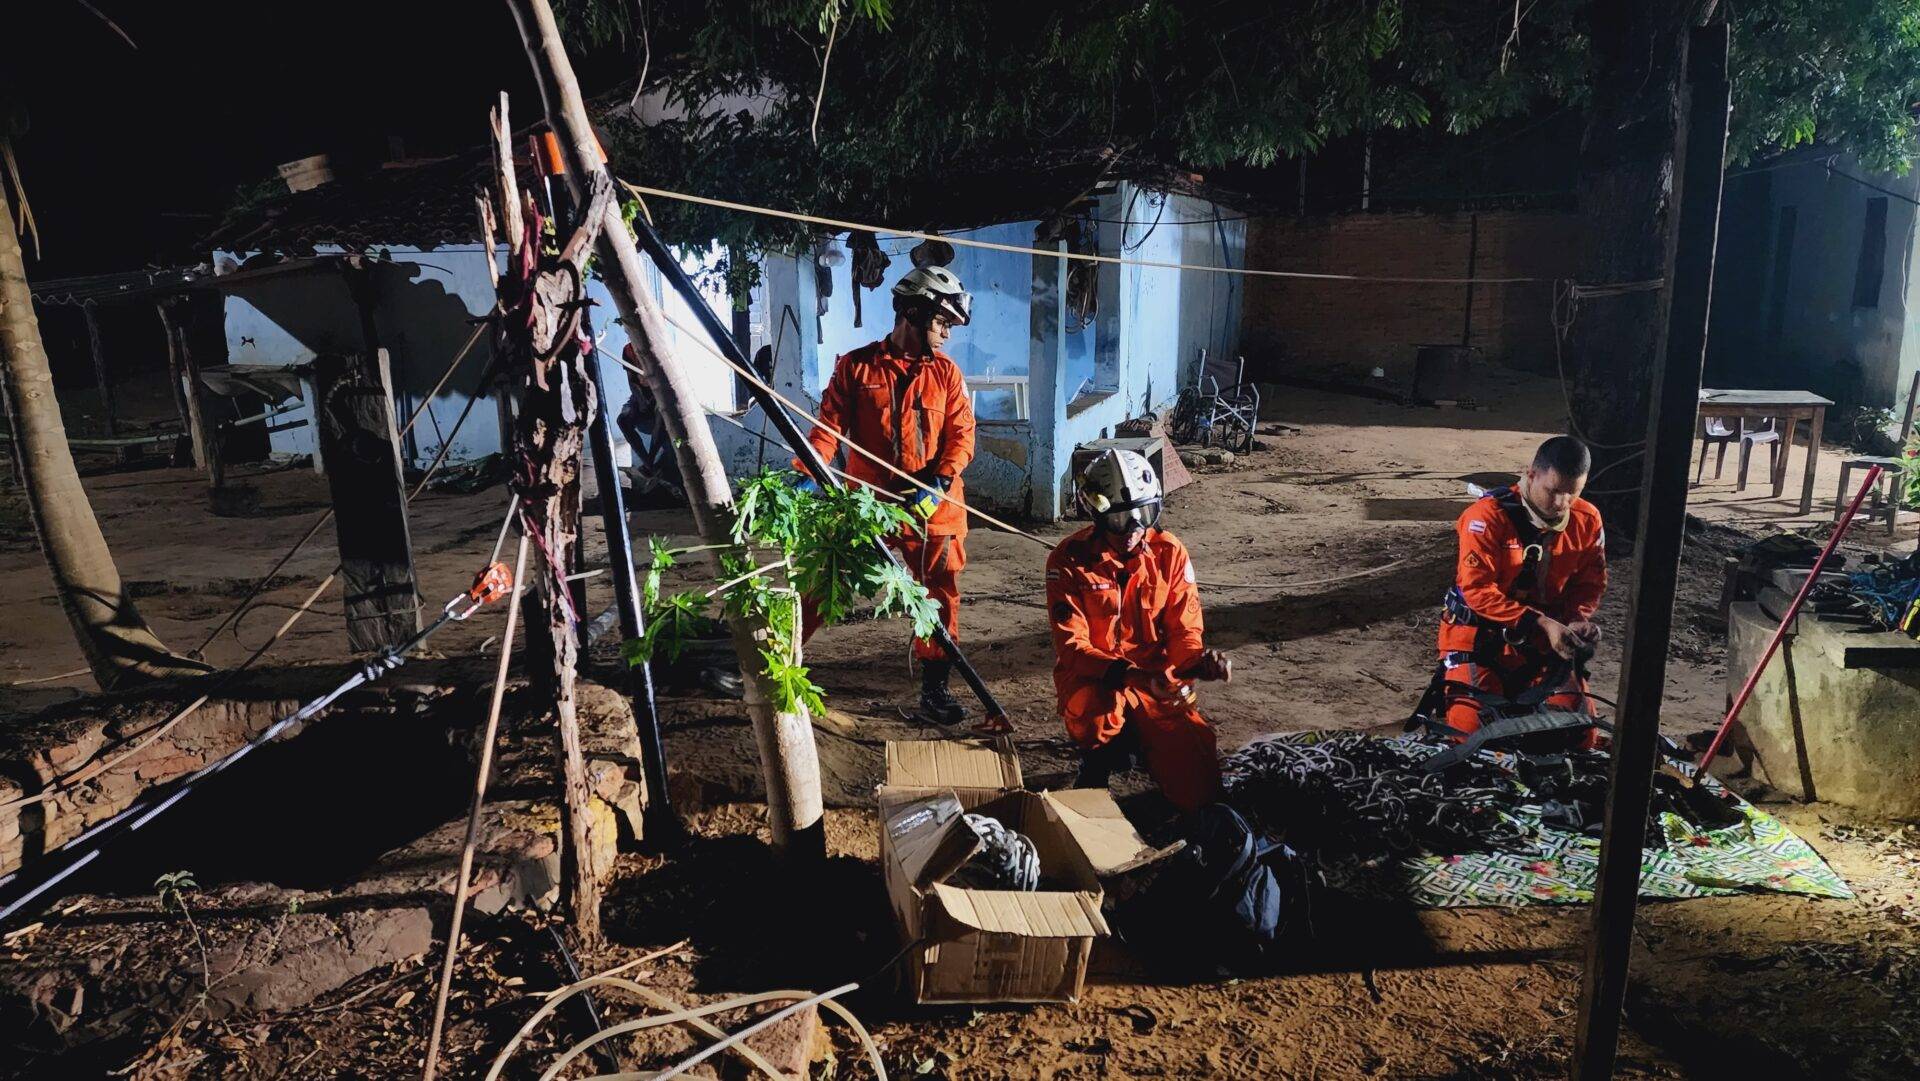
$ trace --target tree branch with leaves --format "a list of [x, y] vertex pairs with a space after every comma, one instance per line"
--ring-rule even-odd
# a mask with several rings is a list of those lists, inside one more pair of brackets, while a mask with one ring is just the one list
[[710, 545], [674, 549], [656, 539], [642, 588], [648, 626], [644, 637], [625, 643], [630, 665], [661, 659], [673, 664], [692, 640], [714, 636], [717, 612], [725, 618], [763, 620], [769, 630], [759, 655], [777, 710], [823, 712], [824, 695], [799, 659], [803, 597], [811, 599], [823, 625], [838, 622], [869, 600], [877, 617], [904, 617], [912, 621], [915, 638], [931, 636], [940, 619], [937, 602], [901, 566], [884, 558], [875, 542], [923, 528], [906, 510], [857, 485], [807, 495], [795, 489], [793, 474], [767, 470], [741, 482], [735, 494], [732, 545], [720, 547], [717, 560], [722, 582], [713, 588], [661, 594], [662, 577], [683, 555], [715, 549]]

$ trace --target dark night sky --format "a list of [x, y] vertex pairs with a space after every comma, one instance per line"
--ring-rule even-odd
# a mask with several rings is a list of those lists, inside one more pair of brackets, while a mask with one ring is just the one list
[[[443, 153], [484, 141], [487, 107], [502, 88], [513, 95], [515, 122], [524, 123], [540, 108], [512, 18], [503, 3], [480, 0], [332, 0], [316, 3], [259, 0], [92, 0], [138, 43], [132, 49], [75, 0], [34, 0], [0, 19], [0, 91], [25, 99], [32, 128], [16, 147], [27, 191], [40, 225], [45, 258], [28, 266], [35, 279], [136, 268], [150, 262], [194, 258], [186, 243], [209, 229], [238, 186], [272, 177], [277, 164], [314, 154], [355, 149], [381, 155], [389, 135], [401, 136], [411, 157]], [[604, 73], [617, 78], [623, 62], [611, 57]]]

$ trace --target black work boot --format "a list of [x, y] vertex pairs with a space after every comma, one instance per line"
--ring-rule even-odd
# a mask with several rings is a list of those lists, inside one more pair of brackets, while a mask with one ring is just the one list
[[942, 725], [952, 725], [964, 720], [967, 715], [965, 708], [949, 693], [948, 684], [953, 665], [949, 659], [923, 661], [920, 713], [927, 719]]

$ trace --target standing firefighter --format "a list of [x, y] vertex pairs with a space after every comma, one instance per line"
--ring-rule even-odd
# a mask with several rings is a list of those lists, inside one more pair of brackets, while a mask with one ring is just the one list
[[1058, 706], [1068, 733], [1086, 752], [1077, 786], [1101, 786], [1137, 752], [1170, 802], [1189, 813], [1218, 799], [1220, 781], [1215, 732], [1195, 708], [1192, 681], [1230, 679], [1230, 663], [1223, 653], [1203, 647], [1203, 625], [1194, 572], [1184, 544], [1157, 525], [1163, 505], [1161, 485], [1148, 460], [1132, 451], [1108, 450], [1078, 477], [1078, 501], [1095, 523], [1060, 542], [1047, 561], [1046, 586], [1056, 661], [1054, 671]]
[[[1524, 709], [1537, 706], [1591, 713], [1579, 664], [1599, 642], [1600, 629], [1592, 620], [1607, 585], [1604, 529], [1598, 509], [1580, 497], [1591, 464], [1588, 449], [1572, 436], [1556, 436], [1542, 443], [1519, 484], [1490, 491], [1466, 510], [1457, 521], [1458, 553], [1455, 583], [1445, 598], [1439, 641], [1445, 726], [1465, 734], [1479, 729], [1486, 708]], [[1590, 745], [1597, 735], [1589, 728], [1584, 737]]]
[[[924, 536], [910, 533], [892, 540], [911, 572], [939, 605], [948, 635], [958, 638], [959, 573], [966, 563], [962, 473], [974, 456], [975, 420], [963, 375], [950, 357], [940, 351], [954, 328], [970, 322], [971, 298], [957, 277], [943, 267], [929, 266], [909, 271], [892, 290], [896, 322], [888, 337], [839, 357], [822, 397], [819, 420], [808, 439], [823, 461], [832, 462], [842, 432], [854, 444], [916, 479], [907, 483], [860, 454], [849, 452], [844, 470], [858, 482], [902, 496], [923, 523]], [[922, 661], [921, 713], [930, 720], [950, 725], [965, 718], [966, 711], [947, 689], [953, 663], [936, 641], [924, 639], [914, 642], [913, 654]], [[819, 622], [809, 606], [803, 633], [810, 635]]]

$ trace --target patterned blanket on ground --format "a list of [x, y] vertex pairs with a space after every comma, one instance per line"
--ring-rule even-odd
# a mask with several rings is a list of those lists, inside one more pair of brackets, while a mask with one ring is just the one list
[[[1328, 858], [1325, 868], [1329, 885], [1408, 900], [1423, 907], [1509, 906], [1590, 902], [1597, 882], [1599, 839], [1543, 823], [1539, 808], [1523, 801], [1501, 810], [1525, 828], [1526, 838], [1497, 851], [1442, 855], [1419, 853], [1366, 860]], [[1774, 817], [1733, 796], [1745, 822], [1705, 831], [1670, 812], [1659, 817], [1667, 841], [1663, 848], [1643, 848], [1640, 896], [1659, 899], [1681, 899], [1766, 891], [1839, 899], [1854, 897], [1846, 882], [1802, 839]], [[1496, 752], [1481, 752], [1484, 757], [1510, 771], [1513, 757]], [[1309, 733], [1275, 738], [1311, 743], [1331, 733]], [[1702, 783], [1717, 791], [1722, 787], [1710, 776]], [[1440, 747], [1416, 742], [1438, 754]]]

